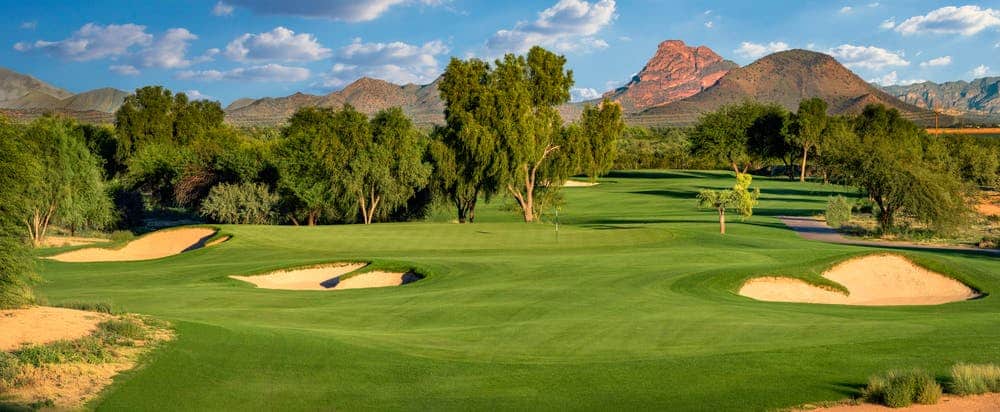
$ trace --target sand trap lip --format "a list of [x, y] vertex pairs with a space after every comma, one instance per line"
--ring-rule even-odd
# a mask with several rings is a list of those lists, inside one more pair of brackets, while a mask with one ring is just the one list
[[979, 296], [977, 292], [955, 279], [927, 270], [898, 255], [884, 254], [875, 254], [852, 259], [839, 263], [823, 273], [823, 277], [844, 286], [850, 293], [846, 295], [840, 291], [816, 286], [799, 279], [784, 277], [761, 277], [748, 280], [739, 290], [738, 294], [762, 301], [873, 306], [920, 305], [935, 305], [972, 299]]
[[24, 309], [0, 310], [0, 351], [9, 351], [17, 349], [25, 345], [44, 344], [60, 340], [75, 340], [91, 334], [97, 329], [97, 324], [110, 317], [100, 313], [53, 307], [32, 307]]
[[566, 180], [563, 185], [563, 187], [590, 187], [598, 185], [600, 183], [594, 182], [586, 182], [574, 180]]
[[49, 259], [64, 262], [111, 262], [149, 260], [171, 256], [207, 246], [206, 241], [218, 231], [208, 228], [181, 228], [157, 231], [143, 236], [130, 242], [120, 249], [88, 248], [68, 252], [49, 257]]
[[891, 411], [898, 412], [923, 411], [952, 412], [983, 412], [1000, 410], [1000, 393], [987, 393], [989, 394], [960, 397], [949, 395], [944, 396], [938, 404], [932, 405], [916, 405], [900, 408], [893, 408], [873, 404], [841, 405], [811, 409], [802, 409], [802, 411], [829, 412], [873, 412], [882, 411], [887, 412]]
[[46, 247], [55, 247], [78, 246], [89, 245], [91, 244], [108, 242], [108, 239], [67, 236], [46, 236], [44, 240], [41, 242], [41, 246]]
[[419, 280], [420, 276], [410, 272], [402, 273], [379, 271], [366, 272], [341, 280], [342, 276], [360, 269], [366, 267], [367, 263], [337, 263], [296, 269], [280, 270], [261, 275], [241, 276], [230, 276], [231, 278], [254, 284], [259, 288], [285, 290], [318, 290], [322, 291], [399, 286]]

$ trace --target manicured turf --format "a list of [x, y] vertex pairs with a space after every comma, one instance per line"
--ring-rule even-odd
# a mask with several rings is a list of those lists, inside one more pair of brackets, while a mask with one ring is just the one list
[[[695, 208], [694, 194], [699, 188], [732, 186], [732, 174], [695, 172], [632, 172], [613, 175], [596, 187], [567, 189], [558, 235], [552, 223], [524, 225], [498, 203], [487, 206], [474, 226], [439, 222], [318, 227], [222, 227], [235, 237], [224, 245], [151, 262], [93, 264], [41, 263], [42, 293], [50, 302], [108, 300], [122, 308], [175, 321], [180, 338], [156, 354], [145, 368], [123, 376], [94, 407], [111, 410], [327, 410], [566, 409], [759, 410], [848, 397], [873, 373], [896, 367], [921, 367], [942, 375], [952, 363], [1000, 361], [1000, 304], [995, 297], [934, 307], [852, 307], [754, 302], [733, 292], [749, 275], [772, 274], [814, 278], [833, 262], [873, 249], [808, 242], [781, 225], [773, 215], [819, 213], [836, 187], [757, 178], [764, 200], [751, 222], [731, 224], [729, 236], [719, 237], [714, 212]], [[415, 268], [429, 277], [401, 288], [319, 292], [261, 290], [227, 277], [289, 266], [340, 260], [371, 260], [378, 266]], [[909, 255], [987, 292], [1000, 290], [1000, 260], [973, 255], [913, 251]]]

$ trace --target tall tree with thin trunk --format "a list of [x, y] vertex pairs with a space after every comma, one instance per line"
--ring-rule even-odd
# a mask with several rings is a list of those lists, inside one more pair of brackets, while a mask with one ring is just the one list
[[299, 110], [289, 119], [288, 124], [282, 131], [283, 136], [275, 151], [275, 161], [279, 173], [278, 188], [282, 196], [283, 209], [287, 213], [286, 217], [297, 225], [301, 222], [311, 226], [317, 224], [321, 218], [329, 216], [336, 218], [340, 216], [337, 200], [341, 195], [337, 192], [340, 186], [334, 186], [333, 181], [340, 178], [343, 171], [340, 166], [347, 162], [346, 153], [335, 129], [334, 113], [331, 109], [311, 108], [304, 108]]
[[726, 235], [726, 214], [727, 210], [733, 210], [739, 214], [742, 219], [746, 219], [752, 216], [753, 210], [757, 205], [760, 194], [759, 189], [750, 190], [750, 186], [752, 182], [752, 176], [748, 174], [737, 174], [737, 182], [731, 190], [701, 190], [697, 196], [700, 207], [710, 208], [714, 209], [718, 213], [720, 229], [720, 234]]
[[807, 174], [808, 159], [810, 152], [816, 149], [820, 142], [829, 121], [827, 114], [827, 103], [819, 98], [810, 98], [800, 102], [798, 111], [790, 118], [788, 138], [799, 150], [801, 154], [800, 182], [804, 182]]
[[606, 98], [599, 106], [586, 105], [578, 122], [581, 128], [583, 141], [576, 144], [577, 148], [568, 148], [578, 153], [578, 160], [580, 168], [588, 177], [591, 182], [595, 182], [598, 177], [610, 171], [614, 163], [617, 152], [616, 144], [623, 134], [625, 127], [622, 115], [621, 105]]

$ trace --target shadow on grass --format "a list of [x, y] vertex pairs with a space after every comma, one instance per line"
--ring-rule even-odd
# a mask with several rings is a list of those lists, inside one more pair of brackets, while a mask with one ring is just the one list
[[695, 200], [697, 195], [695, 192], [688, 191], [674, 190], [661, 190], [646, 190], [631, 192], [629, 193], [635, 194], [639, 194], [659, 196], [677, 199], [688, 199]]
[[612, 171], [605, 176], [611, 178], [627, 178], [650, 179], [677, 179], [700, 178], [717, 178], [724, 177], [726, 173], [720, 172], [696, 171], [649, 171], [636, 170], [632, 171]]

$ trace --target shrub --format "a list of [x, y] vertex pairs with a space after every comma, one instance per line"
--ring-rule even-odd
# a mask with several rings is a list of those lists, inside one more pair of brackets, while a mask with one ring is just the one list
[[6, 352], [0, 352], [0, 389], [8, 388], [16, 386], [16, 380], [20, 373], [21, 367], [19, 359], [13, 355]]
[[868, 402], [882, 404], [892, 407], [903, 407], [908, 406], [915, 402], [923, 404], [933, 404], [939, 401], [942, 391], [940, 386], [927, 372], [917, 369], [900, 371], [890, 371], [884, 374], [870, 377], [868, 384], [862, 391], [862, 399]]
[[135, 236], [133, 232], [126, 230], [118, 230], [112, 232], [109, 237], [110, 240], [117, 243], [122, 243], [133, 240]]
[[121, 319], [114, 319], [101, 322], [98, 326], [106, 339], [111, 340], [118, 340], [118, 338], [122, 338], [134, 340], [137, 339], [142, 339], [146, 336], [146, 332], [142, 325], [136, 320], [129, 318], [123, 318]]
[[242, 183], [244, 184], [219, 184], [212, 188], [201, 208], [201, 214], [221, 223], [240, 224], [271, 224], [275, 219], [275, 208], [278, 201], [278, 196], [270, 192], [266, 186], [262, 184]]
[[43, 364], [76, 362], [93, 363], [100, 363], [109, 359], [112, 355], [100, 340], [93, 336], [73, 341], [58, 341], [44, 345], [33, 345], [13, 351], [13, 355], [17, 357], [21, 363], [39, 366]]
[[825, 214], [826, 220], [828, 225], [835, 228], [839, 228], [850, 221], [852, 213], [852, 204], [848, 199], [840, 195], [829, 197]]
[[1000, 392], [1000, 366], [992, 364], [965, 364], [961, 363], [953, 366], [951, 370], [952, 381], [949, 390], [957, 395], [966, 395], [981, 394], [989, 392]]
[[85, 302], [71, 301], [58, 304], [55, 306], [71, 309], [111, 314], [114, 312], [111, 304], [106, 302]]

